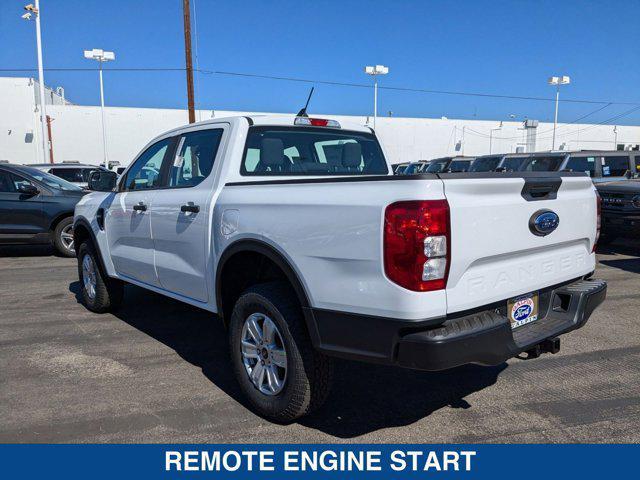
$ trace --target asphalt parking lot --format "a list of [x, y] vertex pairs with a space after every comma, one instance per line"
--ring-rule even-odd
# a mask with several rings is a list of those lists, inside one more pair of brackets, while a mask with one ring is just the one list
[[245, 406], [230, 370], [225, 333], [220, 323], [207, 313], [135, 287], [127, 287], [125, 305], [117, 315], [90, 314], [77, 300], [78, 286], [75, 260], [55, 257], [47, 247], [0, 247], [0, 442], [309, 442], [640, 442], [640, 320], [638, 316], [640, 281], [640, 245], [614, 245], [600, 253], [596, 276], [609, 282], [608, 298], [584, 328], [563, 337], [562, 352], [527, 361], [515, 359], [496, 367], [465, 367], [439, 373], [427, 373], [347, 362], [338, 364], [335, 386], [327, 404], [315, 414], [289, 426], [275, 425], [251, 413]]

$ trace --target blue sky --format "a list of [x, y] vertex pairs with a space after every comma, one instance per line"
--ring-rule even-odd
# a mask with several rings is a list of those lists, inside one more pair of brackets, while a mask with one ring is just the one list
[[[562, 90], [561, 98], [584, 99], [640, 103], [640, 1], [376, 1], [271, 1], [191, 0], [197, 23], [198, 62], [201, 69], [259, 74], [351, 83], [370, 83], [362, 68], [369, 63], [389, 65], [391, 73], [380, 80], [383, 86], [552, 98], [554, 93], [545, 78], [553, 74], [569, 74], [573, 83]], [[183, 68], [182, 0], [41, 0], [45, 67], [84, 68], [96, 66], [83, 58], [82, 49], [102, 48], [116, 51], [116, 61], [108, 66], [124, 68]], [[392, 111], [395, 116], [470, 118], [507, 120], [510, 114], [547, 121], [553, 118], [553, 102], [544, 102], [380, 90], [379, 114]], [[196, 74], [197, 106], [204, 109], [297, 112], [306, 97], [311, 84], [210, 74]], [[185, 72], [114, 72], [105, 73], [105, 93], [108, 105], [177, 108], [186, 107]], [[1, 0], [0, 5], [0, 69], [33, 68], [36, 64], [34, 23], [19, 19], [26, 0]], [[340, 114], [370, 114], [372, 110], [372, 89], [317, 84], [310, 111]], [[97, 72], [45, 72], [47, 85], [64, 85], [68, 97], [77, 104], [99, 104]], [[570, 121], [594, 111], [603, 105], [562, 103], [559, 120]], [[633, 105], [612, 105], [584, 119], [595, 123], [632, 109]], [[611, 123], [640, 124], [640, 110]], [[27, 73], [0, 73], [28, 77]]]

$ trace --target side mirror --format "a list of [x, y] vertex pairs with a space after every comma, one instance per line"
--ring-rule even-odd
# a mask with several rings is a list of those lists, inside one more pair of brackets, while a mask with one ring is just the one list
[[91, 172], [89, 177], [88, 186], [89, 190], [96, 191], [111, 191], [115, 188], [117, 181], [117, 175], [115, 172], [102, 170], [96, 170]]
[[39, 190], [35, 186], [31, 184], [30, 184], [23, 183], [19, 184], [17, 189], [19, 193], [31, 196], [36, 196], [39, 192]]
[[632, 179], [633, 177], [633, 175], [631, 171], [629, 170], [628, 169], [625, 173], [625, 178], [628, 179]]

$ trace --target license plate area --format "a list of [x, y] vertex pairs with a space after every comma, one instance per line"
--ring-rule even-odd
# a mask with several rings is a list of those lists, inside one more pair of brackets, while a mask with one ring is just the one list
[[539, 317], [539, 297], [538, 292], [533, 292], [531, 293], [512, 298], [507, 301], [507, 315], [510, 321], [511, 328], [515, 329], [524, 325], [537, 321]]

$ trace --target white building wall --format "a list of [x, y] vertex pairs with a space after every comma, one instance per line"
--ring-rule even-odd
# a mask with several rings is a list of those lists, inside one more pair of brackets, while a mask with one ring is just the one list
[[[500, 122], [493, 121], [388, 117], [378, 117], [377, 122], [377, 133], [392, 164], [454, 154], [477, 155], [489, 153], [490, 135], [493, 135], [492, 152], [515, 152], [519, 146], [524, 147], [525, 135], [521, 122], [503, 122], [500, 130], [489, 132], [499, 127]], [[39, 128], [32, 80], [19, 78], [0, 78], [0, 160], [5, 159], [15, 163], [38, 163]], [[106, 107], [107, 151], [109, 159], [126, 166], [147, 142], [164, 131], [188, 123], [187, 110], [169, 109]], [[99, 106], [47, 105], [47, 112], [52, 118], [52, 139], [55, 162], [78, 161], [97, 164], [103, 161], [103, 150]], [[564, 144], [564, 149], [616, 149], [613, 125], [558, 124], [556, 148]], [[617, 126], [617, 143], [632, 145], [640, 144], [640, 126]], [[537, 150], [551, 150], [553, 124], [540, 123], [537, 130]], [[259, 112], [203, 111], [196, 113], [196, 119], [254, 114]], [[344, 116], [312, 112], [313, 115], [362, 124], [370, 123], [370, 116]]]

